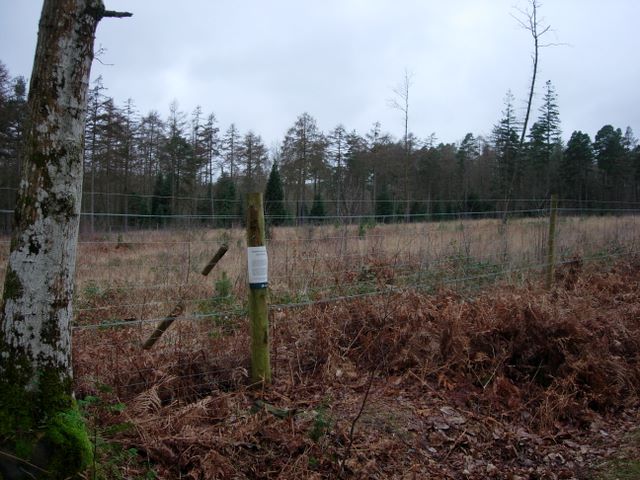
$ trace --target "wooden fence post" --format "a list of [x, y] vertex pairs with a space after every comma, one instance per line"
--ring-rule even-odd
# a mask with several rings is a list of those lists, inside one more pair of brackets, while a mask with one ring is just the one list
[[550, 289], [553, 283], [553, 279], [555, 267], [555, 240], [557, 216], [557, 206], [558, 202], [557, 195], [553, 194], [551, 197], [550, 212], [549, 224], [546, 272], [546, 280], [545, 285], [547, 289]]
[[247, 245], [249, 292], [249, 310], [251, 329], [251, 384], [265, 385], [271, 383], [271, 372], [269, 350], [269, 333], [267, 299], [268, 273], [268, 261], [265, 243], [265, 225], [262, 193], [248, 193], [247, 198]]

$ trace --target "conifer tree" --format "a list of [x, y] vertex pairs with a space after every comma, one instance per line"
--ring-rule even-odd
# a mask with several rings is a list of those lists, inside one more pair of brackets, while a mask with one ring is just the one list
[[457, 168], [456, 177], [457, 175], [456, 187], [462, 199], [462, 203], [461, 208], [466, 211], [469, 194], [469, 174], [472, 162], [478, 157], [479, 151], [477, 141], [472, 133], [467, 133], [461, 143], [456, 153]]
[[233, 122], [228, 128], [223, 136], [221, 144], [222, 146], [221, 169], [221, 173], [226, 173], [234, 182], [238, 172], [238, 165], [240, 150], [240, 145], [241, 141], [240, 134], [235, 124]]
[[230, 228], [233, 223], [233, 219], [239, 214], [238, 209], [238, 204], [236, 196], [236, 187], [230, 175], [225, 172], [220, 177], [216, 183], [214, 189], [215, 199], [215, 214], [218, 218], [216, 223], [219, 227]]
[[248, 193], [253, 192], [262, 187], [266, 173], [266, 168], [269, 158], [266, 148], [260, 135], [255, 134], [253, 131], [249, 131], [242, 138], [239, 150], [238, 163], [243, 176], [243, 181], [244, 191]]
[[505, 100], [505, 108], [503, 111], [503, 116], [499, 123], [493, 128], [493, 140], [495, 151], [494, 179], [495, 183], [494, 187], [497, 195], [507, 195], [513, 191], [518, 179], [516, 161], [517, 161], [518, 139], [517, 127], [513, 103], [514, 99], [512, 92], [508, 91]]
[[153, 195], [151, 203], [151, 214], [156, 217], [156, 224], [158, 227], [166, 225], [168, 216], [171, 215], [171, 182], [168, 176], [164, 176], [161, 172], [157, 174], [155, 183]]
[[594, 140], [593, 145], [598, 168], [601, 174], [601, 180], [604, 190], [605, 198], [609, 200], [621, 200], [628, 182], [630, 174], [630, 169], [627, 163], [627, 157], [623, 142], [623, 135], [620, 128], [615, 128], [610, 125], [604, 125], [597, 133]]
[[588, 179], [594, 165], [594, 154], [592, 144], [589, 135], [580, 131], [574, 131], [572, 134], [562, 157], [559, 168], [559, 174], [562, 187], [562, 191], [565, 197], [583, 202], [588, 199]]
[[274, 162], [267, 183], [264, 197], [265, 203], [265, 212], [267, 222], [271, 225], [281, 225], [285, 222], [287, 215], [284, 200], [284, 193], [281, 179], [278, 168], [277, 162]]
[[324, 203], [322, 196], [318, 191], [314, 196], [312, 207], [309, 213], [310, 217], [312, 217], [312, 221], [315, 223], [322, 223], [324, 215], [326, 215]]
[[390, 223], [394, 212], [393, 203], [390, 196], [388, 188], [385, 183], [380, 190], [379, 194], [376, 198], [375, 209], [376, 221], [384, 223]]
[[313, 180], [314, 193], [317, 192], [320, 181], [328, 171], [325, 158], [326, 144], [324, 137], [318, 128], [315, 119], [307, 113], [304, 113], [297, 118], [295, 123], [287, 132], [282, 145], [282, 161], [281, 165], [284, 181], [289, 189], [288, 193], [295, 195], [296, 214], [298, 218], [302, 217], [307, 204], [307, 180]]
[[527, 146], [527, 167], [525, 172], [530, 188], [527, 193], [533, 196], [547, 196], [550, 192], [559, 161], [559, 155], [562, 151], [562, 144], [559, 113], [557, 102], [557, 95], [550, 81], [547, 81], [543, 103], [539, 110], [540, 115], [537, 121], [533, 124], [529, 134], [529, 142]]

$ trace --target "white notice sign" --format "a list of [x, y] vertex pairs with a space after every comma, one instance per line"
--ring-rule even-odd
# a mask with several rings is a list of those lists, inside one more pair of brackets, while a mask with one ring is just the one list
[[254, 288], [266, 288], [268, 281], [268, 258], [266, 246], [261, 246], [257, 247], [247, 247], [248, 269], [248, 277], [250, 286]]

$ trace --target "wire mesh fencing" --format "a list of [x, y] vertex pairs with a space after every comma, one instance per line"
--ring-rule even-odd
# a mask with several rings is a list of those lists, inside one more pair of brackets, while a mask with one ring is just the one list
[[[145, 227], [147, 216], [137, 217], [136, 228], [100, 231], [84, 228], [78, 246], [73, 332], [75, 377], [80, 392], [92, 393], [106, 387], [125, 399], [152, 387], [164, 389], [166, 398], [199, 397], [216, 385], [229, 386], [244, 382], [248, 376], [247, 268], [245, 233], [240, 215], [214, 216], [166, 216], [173, 228]], [[402, 295], [414, 291], [435, 291], [440, 288], [473, 290], [502, 279], [514, 282], [537, 279], [548, 264], [549, 205], [535, 201], [535, 208], [512, 209], [506, 222], [502, 211], [415, 214], [408, 217], [379, 218], [369, 215], [337, 215], [307, 220], [306, 225], [270, 226], [268, 238], [271, 327], [276, 365], [293, 352], [304, 331], [296, 327], [297, 309], [312, 320], [314, 309], [335, 309], [337, 316], [352, 302], [366, 301], [369, 297]], [[556, 267], [591, 261], [611, 262], [637, 253], [640, 234], [640, 217], [632, 204], [588, 209], [564, 200], [560, 205], [556, 236]], [[151, 350], [141, 348], [154, 330], [179, 304], [180, 314]], [[228, 245], [228, 252], [207, 278], [200, 272], [222, 243]], [[0, 281], [4, 275], [10, 240], [6, 236], [0, 239]], [[105, 218], [122, 219], [121, 214], [102, 214]]]

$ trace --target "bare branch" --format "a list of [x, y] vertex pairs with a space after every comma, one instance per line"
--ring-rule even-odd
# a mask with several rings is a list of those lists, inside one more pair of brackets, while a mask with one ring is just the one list
[[134, 15], [129, 12], [122, 12], [107, 10], [102, 6], [98, 8], [96, 7], [86, 7], [86, 13], [99, 21], [104, 18], [120, 18], [131, 17]]
[[539, 47], [540, 48], [555, 47], [564, 46], [569, 47], [573, 47], [573, 45], [569, 43], [563, 42], [556, 43], [555, 42], [551, 43], [540, 44]]
[[103, 62], [100, 57], [106, 53], [107, 49], [101, 46], [94, 52], [94, 60], [98, 61], [101, 65], [106, 66], [114, 66], [114, 64], [110, 63]]
[[103, 18], [119, 18], [132, 17], [133, 15], [132, 13], [128, 12], [122, 12], [107, 10], [105, 10], [101, 16]]

